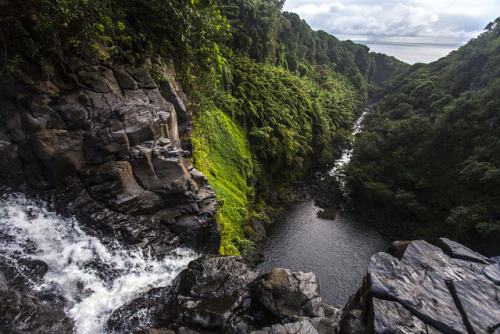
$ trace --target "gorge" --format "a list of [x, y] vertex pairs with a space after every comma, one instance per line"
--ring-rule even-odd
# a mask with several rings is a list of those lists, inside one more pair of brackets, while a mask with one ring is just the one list
[[[397, 328], [412, 333], [499, 333], [499, 260], [496, 256], [498, 201], [497, 131], [499, 28], [496, 21], [478, 39], [444, 60], [428, 65], [408, 65], [359, 45], [312, 29], [296, 15], [280, 11], [283, 1], [148, 1], [69, 0], [61, 2], [0, 0], [0, 192], [0, 295], [0, 331], [18, 333], [217, 333], [317, 333], [383, 333]], [[368, 217], [382, 207], [389, 217], [397, 217], [395, 232], [412, 225], [414, 235], [423, 236], [440, 247], [421, 240], [394, 243], [383, 253], [390, 241], [340, 212], [335, 221], [319, 219], [313, 202], [296, 203], [295, 185], [313, 183], [304, 176], [330, 164], [352, 140], [351, 125], [362, 112], [369, 94], [381, 100], [366, 114], [367, 125], [354, 144], [353, 161], [341, 170], [346, 182], [339, 185]], [[413, 153], [421, 154], [447, 133], [444, 120], [452, 120], [453, 130], [462, 129], [466, 119], [474, 122], [473, 131], [460, 132], [463, 138], [473, 138], [472, 145], [443, 145], [467, 161], [451, 169], [460, 179], [464, 197], [441, 197], [441, 189], [458, 179], [435, 155], [430, 155], [437, 192], [427, 180], [429, 161], [419, 156], [422, 168], [416, 168]], [[261, 246], [272, 248], [280, 245], [282, 256], [294, 257], [294, 250], [317, 259], [318, 277], [298, 261], [299, 266], [284, 270], [277, 255], [255, 273], [242, 260]], [[289, 223], [268, 227], [291, 204], [295, 205]], [[452, 234], [472, 248], [483, 246], [490, 258], [443, 237]], [[417, 144], [421, 134], [429, 142], [413, 151], [410, 138]], [[319, 186], [338, 183], [326, 174]], [[279, 230], [270, 242], [265, 234], [273, 229]], [[431, 216], [433, 225], [424, 225], [419, 219]], [[332, 272], [341, 272], [343, 282], [336, 282]], [[439, 208], [428, 206], [437, 197]], [[342, 310], [327, 303], [345, 304]], [[452, 72], [457, 79], [447, 85]], [[474, 64], [467, 73], [465, 64]]]

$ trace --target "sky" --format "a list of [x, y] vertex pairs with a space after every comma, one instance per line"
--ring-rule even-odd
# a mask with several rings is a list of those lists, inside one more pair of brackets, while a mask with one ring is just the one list
[[500, 0], [401, 0], [397, 1], [383, 0], [286, 0], [284, 10], [297, 13], [303, 19], [315, 30], [323, 30], [342, 40], [349, 39], [358, 42], [424, 43], [458, 45], [462, 45], [472, 38], [480, 34], [486, 25], [500, 15]]

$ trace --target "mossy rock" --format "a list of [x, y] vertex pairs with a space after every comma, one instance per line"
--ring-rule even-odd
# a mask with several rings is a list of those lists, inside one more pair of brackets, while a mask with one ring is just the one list
[[335, 219], [336, 215], [336, 208], [332, 208], [326, 208], [318, 212], [317, 216], [322, 219], [333, 220]]

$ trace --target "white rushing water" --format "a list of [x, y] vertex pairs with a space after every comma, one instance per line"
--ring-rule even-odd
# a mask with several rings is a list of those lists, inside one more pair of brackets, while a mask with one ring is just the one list
[[20, 194], [0, 195], [0, 258], [7, 263], [12, 263], [20, 258], [36, 259], [46, 262], [49, 269], [41, 284], [32, 288], [37, 291], [51, 291], [63, 296], [67, 301], [66, 312], [76, 323], [76, 333], [105, 333], [106, 322], [112, 311], [152, 288], [170, 284], [175, 277], [195, 256], [191, 251], [184, 249], [176, 250], [160, 261], [144, 254], [142, 250], [125, 248], [113, 240], [105, 244], [95, 237], [87, 235], [80, 227], [76, 220], [63, 218], [47, 209], [45, 205], [32, 201]]
[[[335, 161], [333, 168], [329, 171], [329, 175], [337, 178], [343, 187], [345, 184], [343, 172], [343, 167], [348, 164], [351, 158], [354, 148], [352, 147], [343, 150], [342, 155], [339, 159]], [[352, 135], [355, 135], [361, 132], [361, 124], [365, 116], [369, 109], [369, 107], [366, 107], [360, 116], [356, 121], [353, 128]]]

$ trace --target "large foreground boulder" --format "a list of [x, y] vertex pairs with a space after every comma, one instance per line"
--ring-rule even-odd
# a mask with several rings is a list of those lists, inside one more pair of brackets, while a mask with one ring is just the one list
[[489, 259], [453, 241], [443, 238], [441, 242], [443, 250], [424, 241], [415, 241], [403, 243], [397, 242], [390, 248], [393, 255], [386, 253], [377, 253], [371, 259], [363, 287], [352, 297], [344, 310], [340, 328], [340, 333], [443, 333], [447, 334], [470, 333], [500, 333], [500, 288], [494, 272], [498, 265], [495, 259]]
[[[120, 332], [130, 332], [148, 327], [152, 328], [182, 332], [181, 328], [202, 332], [233, 333], [248, 333], [262, 329], [264, 333], [286, 333], [287, 328], [303, 329], [302, 333], [333, 333], [337, 324], [337, 310], [321, 301], [318, 282], [313, 273], [294, 273], [284, 269], [275, 269], [271, 272], [260, 275], [254, 274], [239, 258], [216, 256], [205, 256], [191, 262], [186, 270], [182, 271], [170, 287], [155, 289], [116, 310], [108, 321], [109, 330]], [[138, 313], [146, 316], [141, 319], [137, 318]], [[271, 327], [277, 324], [284, 326]]]

